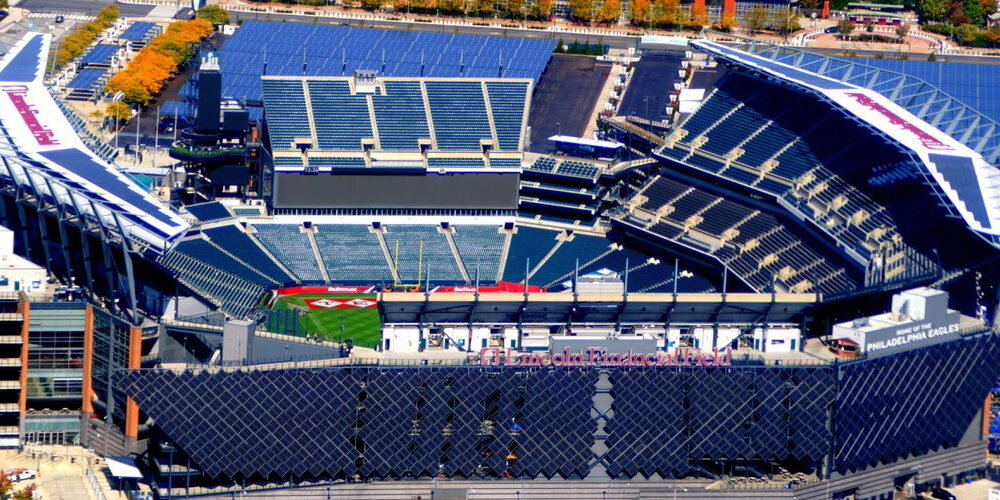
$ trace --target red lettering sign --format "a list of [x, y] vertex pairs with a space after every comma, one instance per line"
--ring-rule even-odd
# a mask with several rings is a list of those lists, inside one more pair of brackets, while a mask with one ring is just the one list
[[716, 349], [710, 352], [703, 352], [689, 348], [677, 348], [673, 353], [661, 352], [651, 354], [629, 353], [608, 353], [602, 348], [592, 347], [582, 352], [571, 352], [569, 346], [561, 353], [517, 351], [495, 347], [480, 350], [480, 364], [496, 366], [581, 366], [602, 367], [623, 366], [644, 367], [667, 366], [729, 366], [731, 362], [731, 349], [727, 347], [721, 352]]
[[279, 295], [290, 295], [306, 293], [353, 293], [362, 294], [373, 293], [375, 287], [371, 286], [358, 286], [336, 285], [330, 286], [303, 286], [278, 288], [276, 291]]
[[39, 112], [25, 100], [29, 89], [23, 85], [13, 85], [11, 86], [3, 86], [2, 89], [7, 95], [22, 118], [25, 124], [34, 137], [37, 143], [42, 146], [59, 145], [59, 141], [55, 139], [54, 134], [51, 130], [40, 123], [37, 116]]
[[848, 96], [852, 97], [860, 104], [879, 113], [889, 119], [892, 124], [897, 125], [917, 136], [920, 141], [926, 148], [934, 150], [953, 150], [953, 148], [898, 115], [873, 99], [869, 96], [863, 93], [847, 93]]

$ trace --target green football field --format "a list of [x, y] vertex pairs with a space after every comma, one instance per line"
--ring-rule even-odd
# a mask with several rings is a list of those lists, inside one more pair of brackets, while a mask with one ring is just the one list
[[381, 323], [377, 307], [359, 308], [309, 308], [304, 300], [309, 299], [336, 298], [357, 298], [376, 299], [376, 294], [350, 294], [316, 293], [314, 294], [301, 294], [281, 296], [276, 299], [271, 309], [285, 309], [296, 306], [302, 313], [299, 319], [300, 326], [303, 331], [317, 336], [322, 339], [337, 342], [341, 341], [341, 326], [343, 322], [343, 341], [353, 340], [354, 345], [374, 348], [381, 342]]

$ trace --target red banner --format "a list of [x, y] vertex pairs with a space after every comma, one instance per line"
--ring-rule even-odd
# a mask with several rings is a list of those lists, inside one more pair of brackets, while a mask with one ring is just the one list
[[321, 308], [325, 309], [336, 308], [363, 308], [376, 307], [378, 302], [374, 299], [368, 298], [323, 298], [319, 299], [305, 299], [304, 302], [311, 308]]
[[[500, 281], [496, 285], [484, 286], [479, 286], [479, 293], [513, 292], [522, 293], [525, 291], [525, 285], [521, 283], [509, 282]], [[476, 290], [476, 286], [464, 285], [458, 286], [440, 286], [433, 289], [432, 292], [453, 293], [474, 293]], [[528, 285], [528, 292], [533, 293], [544, 293], [548, 291], [545, 288], [535, 285]]]
[[359, 286], [337, 285], [329, 286], [302, 286], [279, 288], [275, 290], [280, 295], [288, 295], [308, 293], [353, 293], [364, 294], [373, 293], [376, 291], [374, 286]]

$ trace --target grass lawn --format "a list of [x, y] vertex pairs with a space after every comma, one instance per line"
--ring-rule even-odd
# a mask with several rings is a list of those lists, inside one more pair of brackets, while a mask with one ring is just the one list
[[340, 327], [343, 320], [343, 340], [352, 340], [355, 345], [374, 348], [381, 342], [381, 323], [377, 307], [361, 308], [309, 308], [303, 300], [308, 299], [333, 298], [364, 298], [375, 299], [375, 294], [344, 294], [319, 293], [315, 294], [298, 294], [278, 297], [271, 309], [285, 309], [292, 305], [308, 310], [299, 319], [300, 325], [304, 331], [315, 335], [324, 340], [339, 342], [341, 338]]

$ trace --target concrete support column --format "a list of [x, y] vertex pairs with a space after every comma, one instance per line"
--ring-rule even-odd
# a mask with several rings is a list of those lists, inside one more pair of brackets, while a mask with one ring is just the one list
[[28, 368], [29, 335], [30, 323], [30, 303], [25, 295], [22, 293], [19, 298], [18, 311], [22, 316], [21, 332], [20, 373], [19, 380], [20, 384], [19, 405], [20, 418], [23, 420], [26, 413]]
[[82, 374], [82, 397], [81, 408], [83, 412], [89, 415], [93, 415], [93, 403], [92, 405], [93, 393], [92, 379], [93, 373], [93, 352], [94, 338], [93, 340], [94, 316], [92, 306], [88, 304], [85, 310], [84, 339], [84, 348]]
[[[129, 346], [128, 369], [136, 369], [140, 368], [141, 358], [141, 352], [142, 332], [141, 328], [132, 326], [129, 331]], [[139, 411], [136, 402], [130, 397], [128, 397], [126, 403], [125, 432], [126, 436], [131, 438], [136, 439], [138, 434], [138, 415]]]

